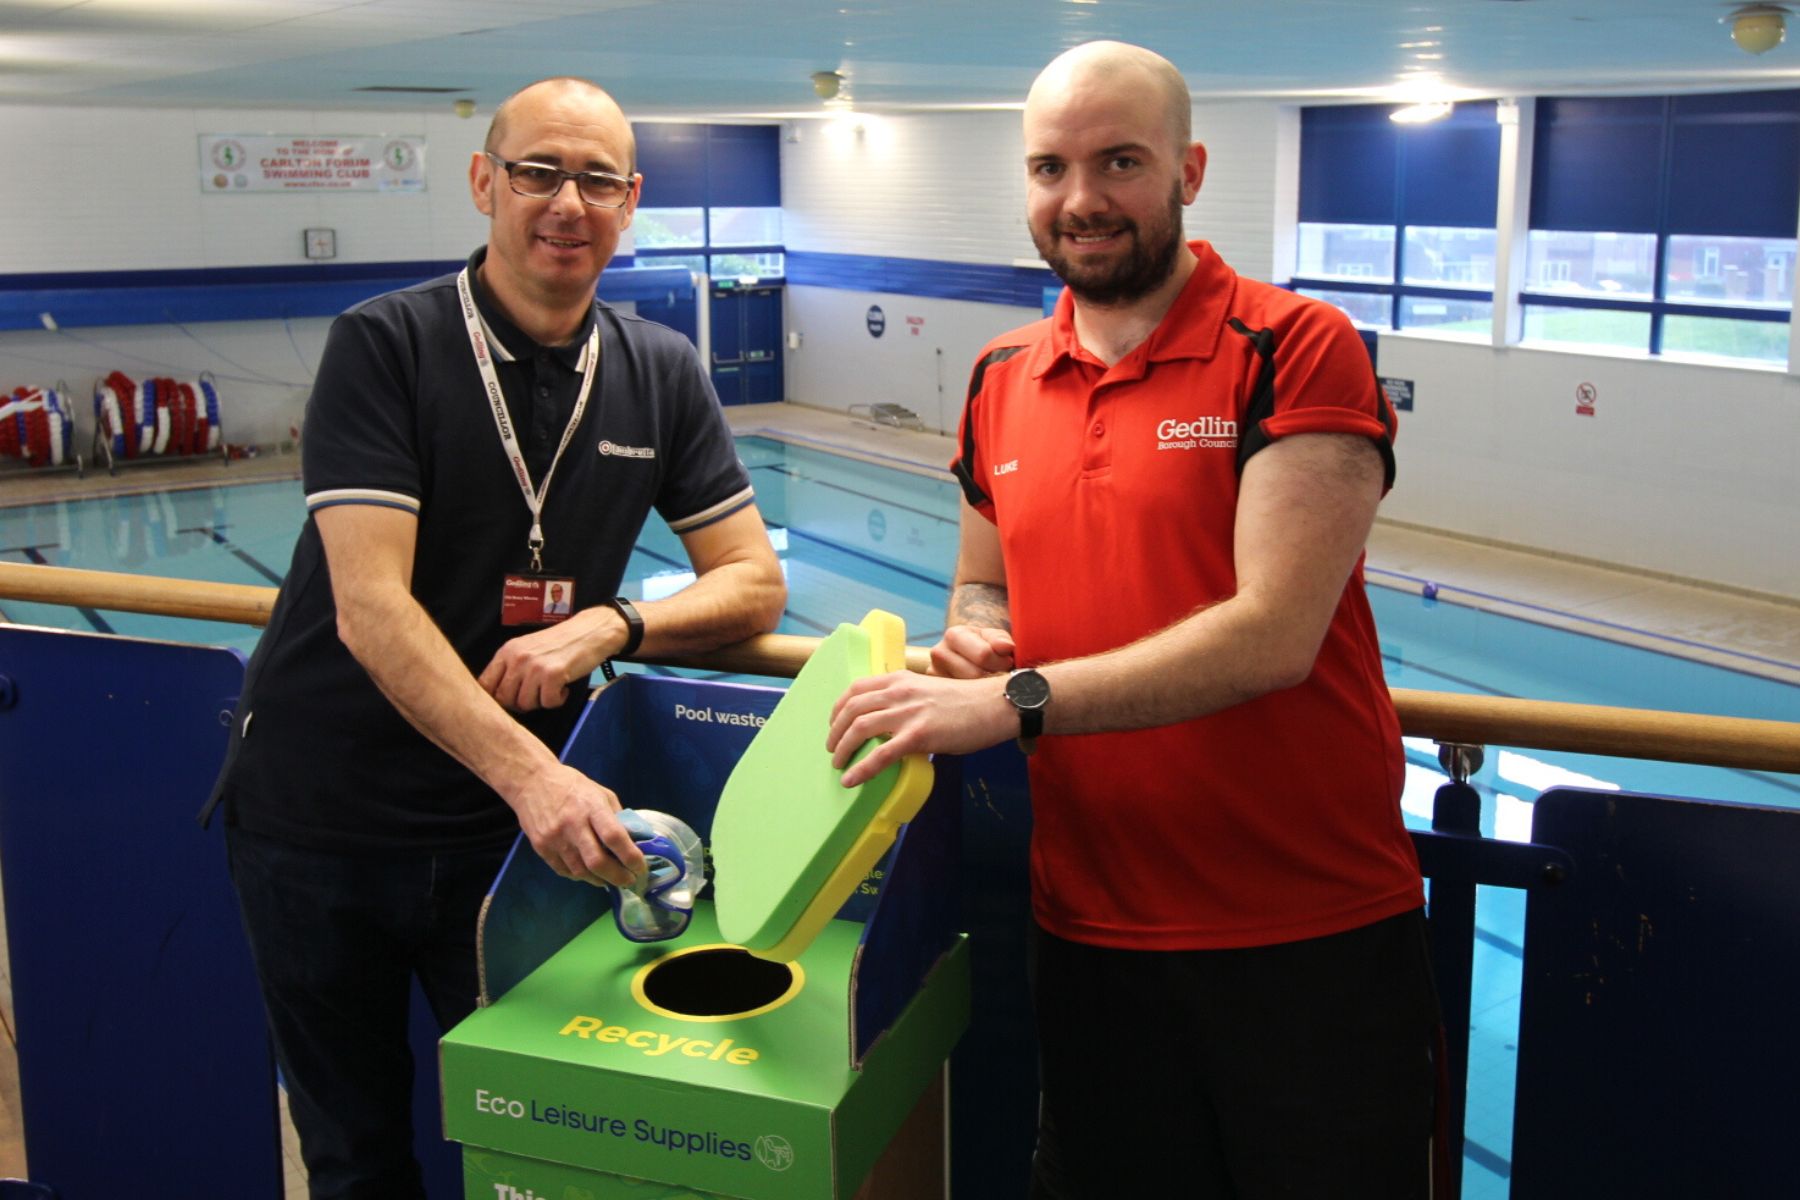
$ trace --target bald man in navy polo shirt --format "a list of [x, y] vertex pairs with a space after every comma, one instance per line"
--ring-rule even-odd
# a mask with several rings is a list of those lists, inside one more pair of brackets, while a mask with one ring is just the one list
[[[588, 81], [554, 78], [524, 88], [502, 104], [468, 174], [474, 206], [490, 219], [489, 240], [461, 272], [358, 305], [333, 325], [307, 410], [303, 468], [309, 515], [269, 626], [249, 666], [229, 757], [212, 802], [224, 805], [231, 865], [314, 1198], [424, 1196], [412, 1148], [408, 995], [415, 974], [444, 1028], [473, 1010], [478, 990], [474, 940], [479, 903], [518, 833], [563, 877], [626, 886], [645, 862], [615, 817], [619, 797], [556, 758], [581, 709], [589, 674], [615, 655], [691, 653], [774, 629], [785, 603], [785, 584], [720, 409], [693, 347], [678, 334], [599, 304], [594, 289], [636, 207], [640, 186], [630, 125], [611, 97]], [[653, 509], [680, 537], [697, 579], [674, 596], [637, 604], [617, 594], [637, 535]]]

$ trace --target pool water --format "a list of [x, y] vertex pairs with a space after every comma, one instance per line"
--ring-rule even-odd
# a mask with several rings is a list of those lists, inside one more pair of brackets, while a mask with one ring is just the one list
[[[878, 606], [900, 615], [915, 646], [937, 641], [956, 551], [959, 489], [947, 476], [892, 469], [768, 439], [743, 438], [738, 445], [788, 578], [791, 595], [780, 632], [822, 635]], [[1771, 679], [1422, 596], [1416, 586], [1383, 586], [1385, 572], [1368, 572], [1388, 681], [1399, 687], [1800, 721], [1800, 689]], [[278, 584], [305, 514], [300, 484], [283, 482], [61, 502], [0, 510], [0, 559], [235, 583]], [[1506, 1195], [1524, 906], [1522, 893], [1484, 888], [1480, 897], [1471, 1046], [1465, 1196]], [[1493, 837], [1528, 840], [1532, 799], [1544, 789], [1564, 783], [1800, 808], [1800, 777], [1558, 753], [1490, 749], [1474, 783], [1483, 796], [1483, 829]], [[258, 631], [235, 625], [0, 600], [5, 616], [17, 622], [252, 648]], [[651, 521], [633, 550], [623, 591], [633, 598], [657, 599], [692, 579], [679, 539], [659, 521]], [[1402, 804], [1411, 827], [1427, 827], [1433, 793], [1443, 781], [1432, 742], [1407, 739], [1408, 777]]]

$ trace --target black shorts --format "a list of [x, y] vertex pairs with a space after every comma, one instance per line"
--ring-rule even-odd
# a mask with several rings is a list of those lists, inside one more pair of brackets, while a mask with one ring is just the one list
[[1416, 910], [1344, 933], [1267, 947], [1176, 952], [1120, 950], [1075, 943], [1036, 931], [1033, 987], [1040, 1048], [1041, 1110], [1031, 1193], [1034, 1200], [1110, 1200], [1121, 1197], [1341, 1200], [1409, 1200], [1429, 1196], [1439, 1014], [1430, 972], [1422, 913]]

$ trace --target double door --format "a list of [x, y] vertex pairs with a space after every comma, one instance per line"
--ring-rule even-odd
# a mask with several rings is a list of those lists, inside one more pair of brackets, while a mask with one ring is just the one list
[[[710, 375], [721, 402], [726, 405], [781, 401], [784, 397], [782, 352], [783, 330], [783, 301], [781, 285], [722, 287], [715, 283], [708, 287], [710, 330]], [[695, 307], [684, 300], [668, 301], [638, 301], [638, 314], [673, 327], [698, 342]]]

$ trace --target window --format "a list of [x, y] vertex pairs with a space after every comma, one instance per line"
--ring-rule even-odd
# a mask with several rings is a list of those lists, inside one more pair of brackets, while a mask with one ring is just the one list
[[782, 221], [780, 207], [716, 207], [709, 210], [710, 243], [714, 246], [743, 246], [776, 245], [782, 243]]
[[1324, 279], [1351, 278], [1390, 281], [1394, 278], [1394, 226], [1319, 223], [1301, 225], [1298, 258], [1298, 273], [1309, 278]]
[[1786, 362], [1792, 297], [1796, 218], [1800, 213], [1800, 90], [1712, 95], [1543, 99], [1537, 107], [1526, 289], [1522, 291], [1525, 341], [1606, 346], [1695, 359]]
[[710, 275], [716, 278], [746, 278], [769, 279], [783, 277], [785, 268], [785, 255], [781, 252], [715, 254], [711, 258]]
[[1664, 276], [1664, 293], [1669, 299], [1734, 306], [1786, 307], [1791, 301], [1795, 240], [1791, 238], [1741, 238], [1671, 234], [1668, 240], [1669, 249]]
[[1350, 292], [1302, 287], [1296, 289], [1300, 294], [1323, 300], [1341, 308], [1359, 328], [1384, 329], [1391, 327], [1391, 297], [1383, 293]]
[[1647, 234], [1584, 233], [1532, 230], [1527, 239], [1527, 277], [1543, 288], [1565, 294], [1582, 294], [1612, 298], [1627, 297], [1650, 299], [1655, 277], [1656, 238]]
[[639, 253], [650, 249], [690, 248], [703, 247], [708, 243], [704, 209], [699, 207], [661, 208], [640, 207], [634, 215], [632, 226], [635, 245]]
[[780, 203], [778, 127], [647, 123], [633, 126], [638, 146], [638, 170], [644, 175], [643, 198], [633, 223], [636, 260], [643, 266], [685, 266], [717, 277], [779, 279], [785, 264]]
[[1403, 281], [1407, 284], [1462, 286], [1491, 292], [1494, 281], [1496, 235], [1493, 229], [1470, 229], [1450, 227], [1407, 226], [1403, 254]]
[[1428, 125], [1401, 126], [1387, 119], [1392, 105], [1310, 108], [1302, 111], [1300, 218], [1294, 287], [1300, 292], [1329, 300], [1366, 328], [1426, 328], [1453, 335], [1486, 337], [1491, 329], [1496, 240], [1494, 225], [1498, 175], [1499, 131], [1493, 102], [1458, 104], [1447, 119]]

